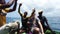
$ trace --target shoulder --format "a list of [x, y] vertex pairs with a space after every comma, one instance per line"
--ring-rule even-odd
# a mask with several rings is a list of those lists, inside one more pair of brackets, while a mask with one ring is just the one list
[[43, 18], [44, 20], [48, 20], [47, 19], [44, 15]]
[[43, 16], [41, 17], [45, 18], [47, 17]]

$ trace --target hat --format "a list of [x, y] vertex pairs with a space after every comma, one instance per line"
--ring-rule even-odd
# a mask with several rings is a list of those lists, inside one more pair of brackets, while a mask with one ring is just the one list
[[43, 10], [41, 10], [37, 13], [42, 14], [43, 12]]

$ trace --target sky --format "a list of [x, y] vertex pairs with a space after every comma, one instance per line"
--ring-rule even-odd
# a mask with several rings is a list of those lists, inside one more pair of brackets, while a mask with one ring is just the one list
[[[16, 11], [9, 13], [8, 12], [6, 17], [20, 17], [20, 15], [18, 13], [18, 7], [21, 2], [22, 4], [21, 9], [22, 15], [26, 10], [28, 12], [28, 16], [30, 16], [32, 12], [32, 9], [35, 8], [36, 10], [36, 16], [38, 16], [38, 12], [41, 10], [43, 10], [43, 15], [47, 17], [60, 17], [60, 0], [18, 0], [17, 2], [17, 6]], [[8, 0], [6, 0], [6, 1], [7, 1]]]

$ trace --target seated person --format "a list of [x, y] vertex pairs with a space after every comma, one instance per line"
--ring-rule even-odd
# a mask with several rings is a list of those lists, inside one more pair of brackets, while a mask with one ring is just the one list
[[[39, 16], [38, 17], [40, 21], [41, 24], [42, 24], [45, 33], [47, 29], [51, 30], [52, 31], [45, 16], [42, 15], [43, 14], [43, 11], [42, 10], [39, 12]], [[46, 22], [46, 25], [45, 25]], [[47, 25], [47, 26], [46, 26]]]

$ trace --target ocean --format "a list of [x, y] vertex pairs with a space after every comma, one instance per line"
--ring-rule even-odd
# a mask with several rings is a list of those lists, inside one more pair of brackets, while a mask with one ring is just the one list
[[[59, 31], [60, 33], [60, 17], [47, 17], [48, 22], [52, 30], [57, 31]], [[21, 19], [19, 18], [15, 18], [7, 17], [6, 20], [7, 23], [12, 22], [18, 20], [20, 22], [20, 26], [22, 26], [21, 23]]]

